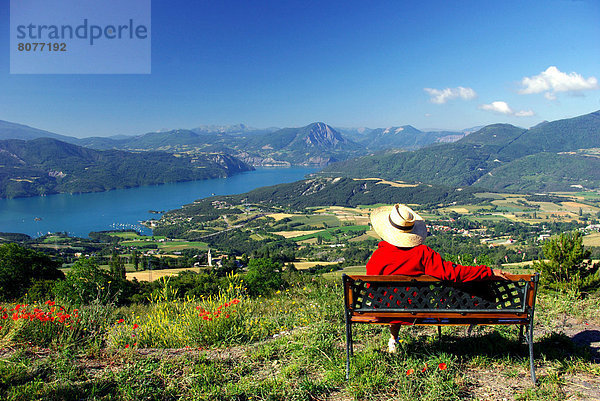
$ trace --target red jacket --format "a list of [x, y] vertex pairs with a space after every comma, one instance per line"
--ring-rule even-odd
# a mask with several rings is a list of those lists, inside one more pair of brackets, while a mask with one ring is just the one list
[[378, 244], [378, 249], [375, 251], [366, 265], [367, 275], [429, 275], [442, 280], [458, 282], [464, 282], [488, 278], [493, 276], [492, 269], [484, 265], [474, 266], [464, 266], [448, 261], [444, 261], [440, 254], [425, 245], [419, 245], [412, 248], [400, 248], [383, 241]]

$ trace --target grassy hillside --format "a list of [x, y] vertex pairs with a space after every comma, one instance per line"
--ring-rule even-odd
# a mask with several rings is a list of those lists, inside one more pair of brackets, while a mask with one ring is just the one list
[[[0, 397], [4, 400], [285, 400], [448, 400], [478, 399], [518, 400], [595, 399], [600, 370], [588, 347], [574, 342], [569, 338], [599, 329], [597, 295], [582, 301], [566, 294], [539, 294], [536, 306], [536, 327], [534, 335], [534, 352], [539, 385], [530, 384], [527, 346], [518, 340], [518, 330], [514, 327], [476, 327], [472, 333], [460, 327], [443, 328], [443, 339], [438, 341], [435, 328], [405, 327], [401, 329], [399, 352], [393, 355], [386, 352], [389, 335], [385, 326], [355, 325], [353, 330], [355, 345], [350, 367], [350, 381], [345, 379], [345, 336], [340, 282], [300, 275], [271, 295], [248, 296], [238, 282], [215, 298], [179, 298], [167, 282], [150, 304], [119, 307], [112, 305], [84, 305], [74, 310], [71, 305], [50, 301], [19, 307], [18, 316], [23, 316], [35, 308], [39, 311], [31, 318], [5, 319], [0, 331]], [[3, 304], [0, 308], [13, 314], [16, 304]], [[46, 317], [54, 317], [55, 321], [42, 321]]]
[[535, 155], [527, 156], [496, 168], [480, 178], [475, 184], [483, 187], [498, 191], [545, 191], [543, 192], [573, 190], [574, 186], [582, 186], [588, 188], [600, 188], [600, 158], [573, 154], [540, 153]]

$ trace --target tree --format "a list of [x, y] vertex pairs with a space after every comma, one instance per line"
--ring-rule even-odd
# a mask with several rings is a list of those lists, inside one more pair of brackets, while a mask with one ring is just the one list
[[0, 245], [0, 301], [9, 301], [17, 299], [23, 296], [35, 280], [53, 280], [60, 279], [64, 277], [63, 273], [58, 269], [60, 263], [51, 260], [49, 256], [43, 253], [26, 248], [13, 243]]
[[260, 258], [258, 259], [250, 259], [248, 266], [248, 271], [245, 277], [248, 293], [253, 296], [265, 294], [274, 289], [279, 288], [283, 285], [283, 281], [281, 271], [281, 265], [268, 258]]
[[109, 264], [110, 270], [111, 275], [115, 278], [122, 279], [126, 279], [126, 273], [124, 261], [122, 259], [117, 253], [115, 249], [113, 248]]
[[546, 241], [543, 246], [543, 258], [546, 260], [540, 260], [534, 263], [534, 266], [540, 270], [541, 274], [542, 282], [558, 288], [567, 288], [579, 290], [584, 286], [590, 283], [590, 279], [597, 278], [598, 264], [593, 265], [590, 259], [590, 251], [584, 249], [583, 240], [581, 233], [577, 231], [567, 233], [563, 233]]
[[132, 258], [132, 262], [136, 271], [138, 271], [140, 259], [138, 251], [135, 249], [133, 249], [131, 254]]
[[60, 298], [75, 305], [89, 304], [93, 302], [98, 302], [102, 304], [116, 301], [120, 291], [118, 283], [113, 282], [111, 275], [107, 272], [99, 268], [97, 262], [93, 259], [82, 258], [75, 262], [70, 272], [66, 273], [66, 278], [55, 285], [54, 292]]

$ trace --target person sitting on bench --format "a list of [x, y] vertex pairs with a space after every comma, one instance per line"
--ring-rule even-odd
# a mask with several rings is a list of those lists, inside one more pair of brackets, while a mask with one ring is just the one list
[[[473, 266], [465, 266], [449, 261], [444, 261], [440, 254], [422, 243], [427, 235], [426, 224], [422, 217], [406, 205], [400, 204], [380, 207], [372, 211], [370, 218], [372, 227], [383, 240], [378, 245], [378, 249], [373, 253], [366, 266], [366, 275], [406, 275], [410, 276], [427, 275], [443, 280], [458, 282], [467, 282], [477, 280], [493, 279], [498, 277], [506, 279], [504, 271], [491, 268], [485, 265]], [[389, 352], [395, 352], [400, 326], [404, 324], [412, 324], [408, 321], [400, 321], [390, 324], [391, 337], [388, 343]]]

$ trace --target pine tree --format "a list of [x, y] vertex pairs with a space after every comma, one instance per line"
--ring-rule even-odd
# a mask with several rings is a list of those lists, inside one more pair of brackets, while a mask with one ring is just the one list
[[542, 249], [544, 260], [537, 261], [534, 266], [540, 270], [541, 274], [542, 282], [549, 284], [555, 284], [554, 287], [580, 290], [584, 285], [589, 284], [594, 275], [597, 281], [598, 264], [593, 265], [590, 259], [590, 251], [585, 249], [583, 245], [583, 238], [580, 232], [574, 231], [575, 232], [564, 233], [552, 238], [545, 242]]

